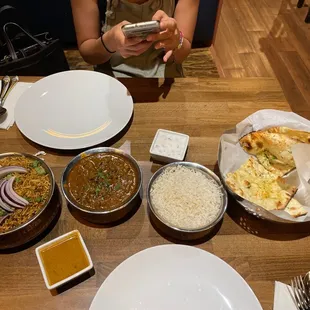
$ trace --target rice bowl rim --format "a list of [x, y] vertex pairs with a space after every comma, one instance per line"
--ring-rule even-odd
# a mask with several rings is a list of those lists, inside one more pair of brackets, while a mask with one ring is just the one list
[[[187, 233], [195, 233], [200, 232], [207, 231], [215, 226], [223, 217], [227, 209], [228, 202], [228, 198], [226, 190], [219, 177], [212, 171], [204, 166], [197, 163], [191, 162], [176, 162], [165, 165], [158, 170], [155, 173], [151, 178], [148, 184], [147, 191], [147, 202], [150, 209], [157, 219], [165, 225], [174, 230], [178, 232]], [[167, 168], [172, 167], [176, 167], [178, 166], [188, 167], [195, 170], [199, 170], [211, 177], [217, 184], [222, 195], [222, 202], [220, 206], [220, 211], [217, 217], [209, 224], [203, 227], [195, 229], [187, 229], [181, 228], [174, 226], [169, 223], [164, 219], [158, 215], [152, 203], [151, 194], [151, 189], [154, 183], [157, 179]]]
[[18, 156], [24, 156], [31, 159], [36, 160], [38, 160], [46, 171], [49, 176], [49, 179], [51, 184], [49, 194], [49, 196], [45, 203], [39, 212], [29, 219], [29, 220], [13, 229], [10, 230], [2, 233], [0, 231], [0, 237], [13, 233], [24, 228], [28, 225], [30, 224], [38, 218], [46, 208], [49, 204], [52, 198], [55, 188], [55, 180], [54, 175], [51, 169], [42, 159], [37, 156], [30, 154], [26, 153], [12, 152], [7, 152], [9, 153], [4, 153], [0, 154], [0, 159], [7, 157]]

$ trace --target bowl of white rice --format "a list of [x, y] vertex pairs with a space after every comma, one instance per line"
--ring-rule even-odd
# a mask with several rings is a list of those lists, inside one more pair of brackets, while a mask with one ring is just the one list
[[227, 207], [227, 194], [219, 178], [210, 170], [199, 164], [188, 162], [176, 162], [165, 166], [158, 170], [153, 176], [148, 184], [147, 195], [148, 204], [152, 221], [160, 230], [174, 238], [185, 240], [191, 240], [205, 237], [223, 217]]

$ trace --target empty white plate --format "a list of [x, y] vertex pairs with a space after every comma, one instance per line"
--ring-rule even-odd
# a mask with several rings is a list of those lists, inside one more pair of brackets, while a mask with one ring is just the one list
[[91, 305], [90, 310], [114, 309], [121, 310], [186, 310], [263, 310], [251, 289], [241, 276], [232, 268], [219, 258], [205, 251], [194, 247], [179, 245], [164, 245], [147, 249], [136, 254], [126, 260], [113, 271], [104, 282], [97, 293]]
[[15, 110], [15, 117], [16, 123], [20, 131], [29, 139], [43, 146], [59, 149], [70, 150], [90, 147], [106, 141], [118, 134], [126, 125], [129, 121], [133, 112], [133, 103], [132, 98], [125, 86], [115, 79], [101, 73], [90, 71], [66, 71], [49, 76], [33, 84], [30, 89], [23, 93], [17, 103]]

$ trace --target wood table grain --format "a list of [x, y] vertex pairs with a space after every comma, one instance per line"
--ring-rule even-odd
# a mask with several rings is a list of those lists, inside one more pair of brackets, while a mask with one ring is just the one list
[[[146, 248], [173, 242], [163, 236], [150, 224], [145, 199], [137, 212], [129, 219], [120, 225], [112, 227], [96, 227], [82, 223], [70, 213], [62, 196], [62, 212], [57, 224], [27, 248], [13, 253], [0, 253], [0, 309], [87, 309], [101, 284], [114, 268], [130, 256]], [[135, 101], [133, 122], [127, 132], [117, 141], [110, 141], [115, 147], [119, 147], [127, 140], [131, 142], [131, 153], [140, 163], [143, 168], [145, 186], [153, 172], [160, 166], [150, 162], [149, 150], [153, 138], [158, 128], [182, 132], [190, 136], [189, 148], [186, 159], [190, 161], [197, 162], [217, 171], [217, 152], [219, 139], [224, 130], [232, 128], [235, 124], [259, 109], [277, 109], [290, 111], [290, 108], [277, 81], [271, 78], [220, 79], [185, 78], [176, 80], [158, 80], [136, 79], [120, 80], [127, 86]], [[248, 214], [230, 199], [227, 213], [216, 234], [203, 242], [192, 245], [213, 253], [224, 260], [239, 272], [254, 290], [264, 309], [272, 310], [275, 280], [287, 282], [293, 276], [305, 273], [310, 269], [309, 225], [305, 224], [280, 225], [256, 219]], [[54, 296], [46, 289], [34, 251], [35, 247], [73, 229], [78, 229], [84, 238], [95, 266], [95, 275], [59, 295]], [[0, 130], [0, 153], [10, 151], [34, 153], [41, 149], [46, 151], [45, 161], [53, 168], [58, 186], [63, 168], [77, 152], [62, 152], [45, 149], [26, 140], [14, 125], [9, 131]], [[40, 78], [29, 77], [21, 79], [25, 81], [35, 81]]]

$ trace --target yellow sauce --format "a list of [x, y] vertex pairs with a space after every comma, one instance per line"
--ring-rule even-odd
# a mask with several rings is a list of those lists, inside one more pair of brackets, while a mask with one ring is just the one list
[[71, 234], [42, 249], [40, 253], [49, 284], [52, 285], [82, 270], [87, 267], [90, 263], [87, 257], [82, 244], [78, 235], [76, 232]]

